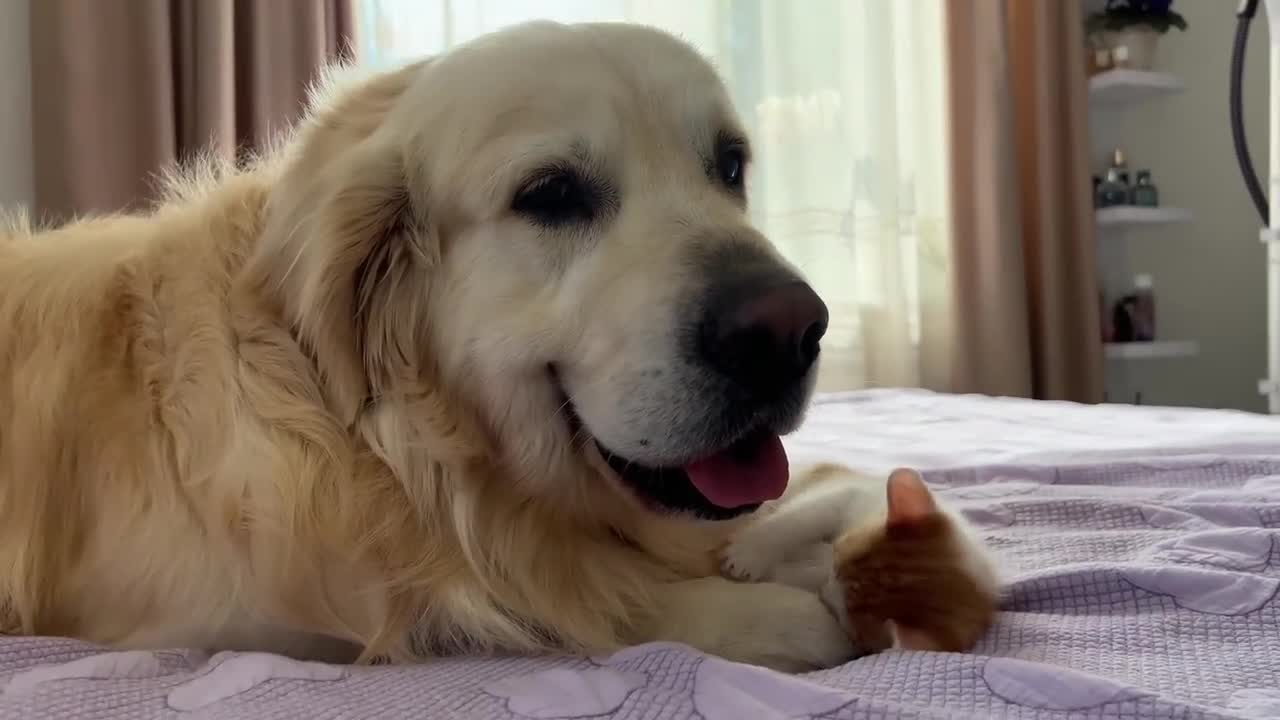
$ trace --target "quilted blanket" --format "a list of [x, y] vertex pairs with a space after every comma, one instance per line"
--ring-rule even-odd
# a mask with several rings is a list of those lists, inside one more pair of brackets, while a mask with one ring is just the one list
[[443, 659], [412, 667], [341, 667], [253, 653], [111, 652], [58, 638], [0, 638], [0, 718], [280, 718], [616, 718], [732, 720], [786, 718], [1280, 718], [1280, 420], [1225, 412], [1076, 405], [882, 391], [825, 397], [790, 446], [793, 455], [841, 460], [877, 470], [904, 463], [926, 468], [926, 480], [978, 526], [997, 553], [1009, 582], [999, 622], [971, 654], [890, 651], [798, 678], [728, 662], [671, 644], [640, 645], [609, 656], [577, 659], [500, 657]]

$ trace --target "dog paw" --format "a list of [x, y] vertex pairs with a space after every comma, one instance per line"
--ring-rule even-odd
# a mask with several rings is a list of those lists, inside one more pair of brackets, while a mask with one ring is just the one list
[[737, 583], [715, 576], [668, 585], [652, 640], [680, 642], [728, 660], [762, 666], [786, 672], [804, 672], [834, 667], [854, 657], [857, 651], [841, 624], [816, 593], [774, 583]]
[[758, 655], [752, 662], [782, 671], [794, 673], [814, 671], [838, 666], [862, 653], [839, 621], [816, 594], [805, 592], [779, 604], [770, 614], [777, 624], [769, 631], [757, 630], [753, 640], [760, 645], [753, 649]]

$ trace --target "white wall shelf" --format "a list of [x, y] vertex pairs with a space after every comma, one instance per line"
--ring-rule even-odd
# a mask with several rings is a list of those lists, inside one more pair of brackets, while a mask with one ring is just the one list
[[1184, 84], [1174, 76], [1166, 73], [1127, 69], [1114, 69], [1093, 75], [1089, 80], [1089, 92], [1090, 102], [1099, 106], [1121, 106], [1183, 91]]
[[1151, 342], [1139, 342], [1107, 343], [1105, 347], [1106, 357], [1111, 360], [1134, 360], [1183, 358], [1196, 356], [1199, 352], [1199, 343], [1195, 341], [1155, 341]]
[[1148, 207], [1123, 205], [1098, 208], [1095, 213], [1098, 226], [1105, 228], [1118, 228], [1145, 225], [1155, 225], [1190, 222], [1193, 217], [1191, 212], [1187, 209], [1171, 207]]

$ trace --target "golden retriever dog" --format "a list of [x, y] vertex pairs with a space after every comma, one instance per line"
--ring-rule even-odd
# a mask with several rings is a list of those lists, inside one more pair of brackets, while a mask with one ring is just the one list
[[277, 147], [243, 168], [206, 161], [173, 174], [162, 200], [149, 212], [87, 219], [40, 231], [12, 221], [0, 232], [0, 631], [70, 636], [117, 648], [189, 647], [258, 650], [336, 661], [405, 660], [446, 652], [600, 652], [643, 641], [672, 640], [732, 659], [792, 670], [832, 666], [854, 651], [840, 624], [815, 593], [775, 583], [737, 583], [718, 574], [718, 550], [749, 512], [784, 492], [789, 472], [779, 436], [798, 427], [810, 393], [828, 309], [747, 219], [745, 189], [749, 142], [713, 69], [687, 45], [661, 32], [631, 25], [531, 23], [488, 36], [438, 57], [384, 73], [337, 70], [317, 89], [307, 118]]

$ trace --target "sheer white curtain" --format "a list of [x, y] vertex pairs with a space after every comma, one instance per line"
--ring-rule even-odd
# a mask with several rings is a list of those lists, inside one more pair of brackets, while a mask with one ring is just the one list
[[360, 57], [370, 64], [392, 64], [411, 57], [434, 54], [488, 31], [538, 17], [562, 21], [621, 20], [653, 25], [680, 35], [707, 55], [719, 68], [754, 138], [757, 163], [750, 181], [751, 208], [758, 225], [806, 274], [831, 308], [832, 326], [824, 343], [821, 390], [931, 384], [930, 356], [945, 357], [949, 334], [948, 242], [945, 217], [947, 162], [944, 104], [943, 0], [391, 0], [356, 0], [360, 21]]

